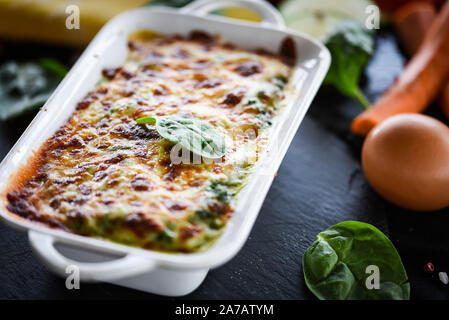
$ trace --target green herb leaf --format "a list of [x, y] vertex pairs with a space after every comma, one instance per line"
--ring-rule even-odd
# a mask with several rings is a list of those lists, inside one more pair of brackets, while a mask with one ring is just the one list
[[143, 117], [145, 118], [140, 118], [135, 121], [139, 124], [152, 124], [156, 123], [156, 118], [152, 117]]
[[365, 108], [369, 108], [370, 104], [359, 88], [358, 83], [365, 66], [373, 53], [374, 41], [374, 35], [373, 31], [368, 29], [360, 22], [351, 20], [347, 20], [337, 27], [329, 37], [325, 43], [331, 54], [332, 58], [332, 62], [328, 73], [324, 81], [324, 83], [335, 87], [343, 94], [356, 99]]
[[178, 144], [192, 152], [203, 157], [213, 159], [220, 158], [226, 153], [225, 139], [215, 130], [213, 126], [206, 121], [191, 117], [184, 116], [172, 115], [173, 116], [151, 117], [141, 118], [136, 120], [138, 124], [156, 123], [156, 129], [162, 137], [176, 144]]
[[[313, 244], [306, 250], [302, 261], [305, 280], [308, 287], [320, 300], [350, 300], [361, 299], [374, 300], [378, 299], [387, 300], [408, 300], [410, 295], [410, 285], [400, 257], [392, 243], [380, 230], [369, 224], [352, 221], [346, 221], [333, 226], [319, 234]], [[379, 270], [379, 288], [367, 288], [366, 283], [367, 277], [372, 275], [366, 271], [368, 266], [377, 266]]]
[[130, 146], [114, 146], [108, 149], [112, 152], [119, 151], [129, 150], [133, 148]]
[[[48, 71], [36, 63], [29, 62], [25, 63], [19, 63], [11, 61], [5, 63], [0, 66], [0, 120], [7, 120], [20, 115], [25, 112], [42, 106], [50, 96], [60, 81], [60, 76]], [[48, 63], [51, 59], [47, 59], [47, 68], [52, 64]]]
[[40, 67], [49, 72], [52, 73], [62, 79], [63, 79], [68, 72], [69, 71], [67, 67], [62, 64], [58, 61], [54, 59], [50, 58], [42, 58], [37, 61], [37, 63]]

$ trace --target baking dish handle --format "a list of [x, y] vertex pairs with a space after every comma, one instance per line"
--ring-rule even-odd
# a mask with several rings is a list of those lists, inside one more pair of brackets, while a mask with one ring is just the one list
[[35, 231], [29, 229], [28, 234], [29, 240], [34, 251], [44, 262], [51, 270], [62, 276], [66, 277], [74, 270], [67, 267], [73, 266], [77, 267], [79, 271], [80, 280], [89, 282], [96, 281], [107, 281], [116, 280], [150, 271], [156, 266], [153, 261], [132, 254], [128, 254], [116, 260], [96, 263], [86, 262], [80, 262], [72, 260], [64, 256], [56, 249], [54, 245], [57, 241], [53, 236]]
[[274, 25], [278, 27], [285, 27], [285, 23], [280, 13], [270, 4], [264, 1], [260, 0], [197, 0], [182, 8], [181, 11], [184, 13], [189, 13], [197, 15], [204, 15], [209, 13], [215, 10], [232, 7], [243, 7], [252, 10], [259, 14], [262, 20], [262, 23], [269, 23], [270, 25]]

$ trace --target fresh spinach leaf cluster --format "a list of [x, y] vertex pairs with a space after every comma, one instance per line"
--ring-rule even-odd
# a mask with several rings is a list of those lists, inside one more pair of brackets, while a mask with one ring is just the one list
[[14, 61], [6, 62], [0, 66], [0, 120], [7, 120], [20, 115], [23, 113], [43, 105], [50, 96], [60, 81], [67, 72], [67, 68], [51, 58], [47, 58], [32, 62], [18, 63]]
[[211, 124], [206, 121], [189, 116], [171, 115], [172, 116], [148, 117], [137, 119], [137, 124], [156, 124], [156, 129], [161, 136], [166, 139], [185, 148], [195, 154], [211, 159], [221, 158], [226, 152], [226, 145], [223, 137]]
[[[392, 243], [382, 232], [370, 224], [353, 221], [345, 221], [333, 226], [318, 234], [315, 241], [305, 252], [302, 263], [305, 280], [309, 289], [321, 300], [408, 300], [410, 295], [410, 286], [407, 275], [399, 255]], [[379, 288], [371, 288], [367, 286], [366, 280], [370, 275], [366, 269], [371, 266], [375, 266], [379, 272]]]
[[369, 108], [370, 104], [360, 89], [358, 83], [364, 69], [373, 52], [374, 46], [374, 31], [366, 28], [362, 23], [352, 20], [347, 20], [343, 22], [330, 34], [325, 43], [331, 54], [332, 62], [324, 83], [335, 87], [343, 94], [356, 99], [364, 108]]

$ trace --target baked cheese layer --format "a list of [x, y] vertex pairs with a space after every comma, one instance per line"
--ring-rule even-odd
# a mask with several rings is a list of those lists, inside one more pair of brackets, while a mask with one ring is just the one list
[[[129, 37], [129, 56], [121, 67], [103, 69], [101, 82], [77, 106], [76, 110], [66, 124], [51, 137], [40, 150], [31, 175], [19, 184], [7, 195], [9, 211], [31, 220], [78, 234], [106, 239], [124, 244], [155, 250], [178, 252], [194, 252], [208, 248], [220, 234], [233, 212], [238, 192], [244, 185], [266, 144], [273, 120], [286, 103], [291, 68], [274, 55], [263, 52], [243, 50], [201, 32], [194, 32], [187, 38], [176, 36], [160, 37], [148, 32], [140, 32]], [[171, 153], [174, 144], [160, 136], [152, 124], [138, 125], [135, 119], [169, 115], [184, 115], [208, 121], [226, 140], [226, 154], [220, 159], [199, 159], [190, 153], [180, 164], [173, 160]]]

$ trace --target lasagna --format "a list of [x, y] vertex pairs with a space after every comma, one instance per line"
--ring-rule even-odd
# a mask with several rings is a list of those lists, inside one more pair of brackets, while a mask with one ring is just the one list
[[[137, 247], [168, 252], [195, 252], [207, 249], [220, 234], [233, 213], [237, 196], [265, 148], [273, 121], [287, 102], [290, 90], [289, 80], [292, 70], [289, 60], [262, 50], [247, 51], [227, 43], [219, 37], [196, 31], [187, 36], [159, 36], [148, 31], [142, 31], [130, 36], [128, 41], [129, 53], [125, 62], [119, 67], [103, 69], [100, 82], [77, 106], [71, 117], [39, 150], [31, 163], [21, 170], [21, 180], [13, 183], [7, 194], [7, 209], [14, 214], [52, 228], [58, 228], [81, 235], [95, 237]], [[161, 136], [152, 123], [142, 124], [136, 120], [147, 117], [164, 117], [183, 116], [207, 122], [225, 141], [225, 154], [217, 159], [205, 159], [190, 153], [186, 161], [173, 161], [174, 142]]]

